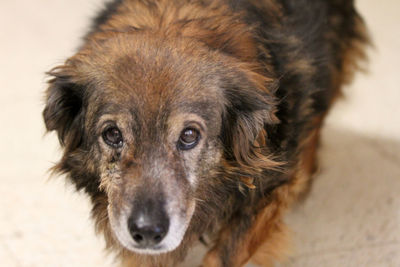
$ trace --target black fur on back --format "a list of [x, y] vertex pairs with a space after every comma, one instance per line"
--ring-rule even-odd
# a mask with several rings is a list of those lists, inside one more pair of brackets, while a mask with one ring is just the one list
[[239, 11], [245, 10], [245, 18], [248, 24], [256, 25], [257, 37], [267, 53], [259, 52], [259, 61], [272, 65], [279, 85], [276, 95], [279, 101], [277, 117], [282, 121], [279, 125], [268, 126], [270, 146], [287, 155], [287, 159], [290, 163], [291, 158], [296, 155], [299, 143], [309, 133], [311, 117], [318, 115], [324, 115], [328, 110], [334, 98], [338, 93], [340, 84], [336, 85], [335, 80], [335, 74], [344, 72], [344, 61], [341, 55], [351, 48], [354, 42], [366, 43], [367, 39], [357, 27], [362, 20], [354, 9], [354, 0], [276, 0], [281, 7], [279, 15], [265, 8], [258, 6], [257, 1], [231, 0], [230, 4], [233, 9]]
[[90, 30], [88, 35], [99, 30], [100, 26], [108, 21], [108, 19], [116, 13], [118, 8], [123, 1], [124, 0], [112, 0], [108, 2], [107, 1], [103, 8], [93, 20], [92, 23], [91, 30]]

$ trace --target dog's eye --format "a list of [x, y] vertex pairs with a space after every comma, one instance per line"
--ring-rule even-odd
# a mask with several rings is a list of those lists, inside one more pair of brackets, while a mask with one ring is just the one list
[[105, 142], [107, 144], [113, 147], [118, 148], [122, 147], [123, 144], [123, 140], [122, 135], [120, 131], [117, 127], [111, 127], [104, 130], [104, 131], [102, 135]]
[[200, 132], [193, 128], [185, 128], [181, 133], [178, 144], [178, 148], [182, 150], [188, 150], [194, 148], [197, 144], [200, 138]]

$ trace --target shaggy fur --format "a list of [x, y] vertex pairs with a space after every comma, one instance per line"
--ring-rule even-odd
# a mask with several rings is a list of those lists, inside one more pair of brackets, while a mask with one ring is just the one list
[[[79, 51], [62, 65], [52, 69], [43, 117], [48, 130], [57, 132], [64, 154], [54, 171], [67, 174], [78, 190], [83, 189], [91, 198], [96, 229], [105, 236], [109, 248], [117, 252], [123, 266], [175, 266], [184, 259], [189, 249], [200, 239], [206, 239], [210, 249], [202, 262], [205, 267], [242, 266], [251, 259], [263, 266], [269, 266], [286, 255], [287, 230], [282, 220], [285, 210], [309, 189], [312, 175], [316, 168], [316, 153], [321, 125], [328, 110], [340, 92], [340, 88], [350, 81], [364, 55], [363, 47], [367, 40], [363, 23], [350, 0], [114, 0], [99, 14]], [[126, 207], [146, 205], [144, 200], [170, 207], [181, 223], [177, 227], [185, 234], [177, 244], [166, 246], [173, 249], [160, 253], [140, 253], [129, 247], [129, 236], [118, 233]], [[197, 148], [180, 152], [175, 143], [186, 122], [199, 129], [201, 137]], [[101, 140], [105, 125], [113, 125], [121, 130], [124, 140], [122, 148], [111, 148]]]

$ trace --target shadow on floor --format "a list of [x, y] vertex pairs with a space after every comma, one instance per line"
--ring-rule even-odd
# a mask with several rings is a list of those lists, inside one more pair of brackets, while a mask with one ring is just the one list
[[324, 131], [320, 155], [320, 172], [317, 176], [311, 193], [305, 202], [294, 209], [287, 219], [294, 232], [295, 255], [284, 266], [323, 266], [327, 267], [346, 266], [393, 266], [400, 261], [400, 143], [394, 140], [370, 138], [360, 134], [326, 127]]

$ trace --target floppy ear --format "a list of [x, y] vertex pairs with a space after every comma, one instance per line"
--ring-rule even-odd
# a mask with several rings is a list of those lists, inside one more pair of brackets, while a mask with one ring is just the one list
[[53, 77], [49, 82], [49, 86], [46, 92], [46, 105], [43, 114], [45, 124], [48, 131], [56, 131], [61, 145], [66, 148], [66, 150], [71, 151], [76, 148], [81, 144], [84, 130], [83, 126], [84, 110], [83, 102], [85, 89], [83, 85], [80, 85], [75, 82], [72, 71], [68, 71], [67, 67], [58, 67], [47, 73]]
[[265, 146], [267, 136], [266, 135], [265, 126], [279, 122], [275, 115], [276, 107], [276, 103], [273, 89], [267, 90], [265, 86], [275, 87], [273, 83], [260, 75], [252, 72], [240, 72], [229, 79], [223, 82], [224, 93], [226, 101], [225, 113], [223, 117], [223, 121], [221, 137], [225, 148], [227, 159], [236, 162], [239, 166], [254, 170], [258, 169], [273, 168], [279, 165], [268, 154], [268, 150]]

